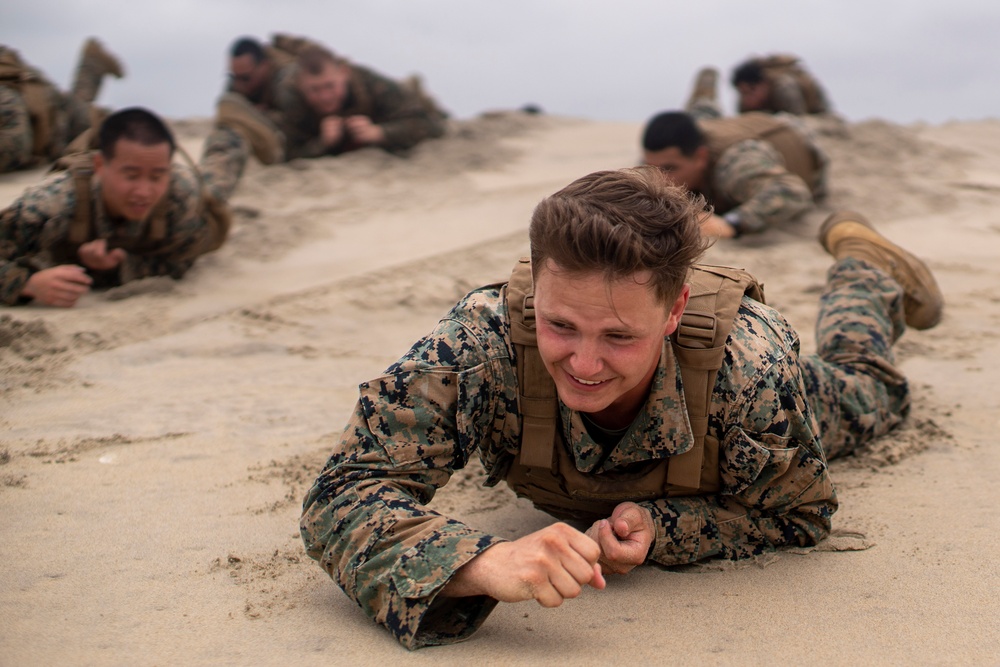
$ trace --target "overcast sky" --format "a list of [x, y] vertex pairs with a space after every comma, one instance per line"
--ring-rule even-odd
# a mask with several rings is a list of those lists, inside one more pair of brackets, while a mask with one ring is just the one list
[[[394, 77], [421, 72], [427, 89], [458, 117], [470, 117], [484, 110], [537, 104], [547, 112], [603, 120], [643, 121], [654, 113], [682, 105], [698, 67], [714, 64], [727, 77], [733, 66], [750, 54], [783, 51], [798, 53], [824, 85], [836, 109], [852, 120], [881, 118], [901, 123], [1000, 118], [1000, 0], [841, 0], [837, 2], [757, 0], [753, 2], [701, 0], [684, 3], [655, 0], [354, 0], [0, 0], [0, 42], [15, 48], [61, 87], [68, 87], [80, 45], [87, 36], [97, 36], [126, 63], [128, 78], [107, 83], [99, 101], [109, 106], [144, 105], [171, 118], [210, 115], [224, 81], [227, 46], [240, 34], [266, 38], [275, 31], [310, 35], [344, 56]], [[724, 81], [723, 101], [731, 111], [734, 99]]]

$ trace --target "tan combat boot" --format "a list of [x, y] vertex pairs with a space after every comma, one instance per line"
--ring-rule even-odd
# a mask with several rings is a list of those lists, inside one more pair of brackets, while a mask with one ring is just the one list
[[241, 95], [228, 91], [220, 97], [217, 106], [216, 124], [221, 127], [228, 127], [239, 133], [250, 145], [252, 151], [259, 161], [267, 166], [284, 160], [284, 135], [271, 120]]
[[90, 103], [96, 99], [99, 93], [103, 77], [109, 75], [119, 78], [124, 77], [124, 69], [120, 61], [103, 47], [101, 43], [95, 38], [89, 38], [85, 42], [78, 62], [72, 89], [73, 96], [85, 102]]
[[917, 329], [928, 329], [938, 324], [941, 318], [944, 304], [943, 296], [929, 268], [912, 254], [891, 242], [876, 231], [865, 217], [855, 212], [841, 211], [830, 215], [820, 228], [819, 237], [824, 248], [837, 259], [851, 257], [866, 261], [886, 271], [904, 290], [904, 307], [906, 324]]
[[690, 109], [696, 102], [703, 101], [717, 102], [717, 90], [718, 70], [711, 67], [705, 67], [700, 70], [696, 77], [695, 83], [688, 101], [686, 108]]

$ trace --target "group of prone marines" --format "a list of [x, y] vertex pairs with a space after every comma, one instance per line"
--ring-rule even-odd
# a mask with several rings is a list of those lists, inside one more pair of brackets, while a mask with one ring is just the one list
[[[798, 333], [766, 303], [760, 283], [745, 271], [697, 264], [714, 237], [734, 238], [795, 220], [825, 196], [827, 162], [800, 116], [832, 113], [824, 93], [794, 57], [774, 56], [745, 62], [732, 75], [741, 100], [739, 115], [724, 118], [716, 102], [716, 71], [700, 71], [685, 110], [659, 113], [646, 124], [642, 140], [645, 166], [589, 173], [538, 203], [529, 223], [531, 256], [515, 263], [509, 279], [470, 292], [381, 376], [360, 384], [357, 405], [332, 455], [305, 499], [300, 528], [307, 552], [367, 614], [409, 649], [470, 638], [499, 602], [532, 600], [550, 608], [647, 563], [675, 565], [715, 558], [748, 559], [788, 545], [813, 546], [828, 535], [838, 500], [828, 464], [896, 428], [911, 410], [908, 382], [894, 362], [893, 345], [908, 328], [929, 329], [943, 317], [943, 298], [927, 265], [883, 236], [859, 212], [834, 211], [820, 228], [820, 243], [834, 258], [821, 299], [816, 354], [800, 355]], [[131, 107], [101, 118], [91, 107], [104, 74], [122, 76], [122, 67], [96, 41], [86, 43], [71, 95], [62, 95], [8, 49], [2, 51], [0, 112], [6, 127], [36, 132], [3, 139], [4, 169], [55, 159], [61, 171], [27, 192], [0, 215], [0, 299], [71, 307], [87, 289], [154, 275], [182, 276], [198, 256], [222, 246], [230, 227], [227, 203], [252, 152], [264, 165], [376, 146], [399, 153], [443, 132], [446, 114], [412, 81], [400, 84], [344, 60], [312, 41], [279, 35], [268, 45], [238, 39], [230, 53], [230, 83], [197, 166], [173, 161], [176, 144], [165, 123], [149, 111]], [[433, 511], [433, 493], [476, 456], [484, 467], [488, 487], [502, 482], [560, 521], [510, 541]], [[32, 100], [45, 85], [61, 106], [40, 118]], [[96, 126], [67, 148], [71, 134], [89, 125]]]

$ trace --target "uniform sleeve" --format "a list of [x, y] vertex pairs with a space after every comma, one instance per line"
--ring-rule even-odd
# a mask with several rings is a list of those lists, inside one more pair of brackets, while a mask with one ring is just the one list
[[384, 148], [390, 151], [399, 151], [408, 149], [425, 139], [443, 134], [443, 125], [436, 113], [419, 96], [416, 92], [405, 88], [396, 82], [364, 68], [358, 67], [355, 70], [371, 96], [374, 109], [372, 121], [382, 127], [386, 137]]
[[712, 495], [669, 498], [643, 503], [652, 513], [658, 532], [649, 559], [665, 565], [688, 563], [712, 557], [738, 559], [756, 556], [785, 545], [814, 545], [829, 533], [832, 516], [838, 504], [815, 423], [806, 400], [802, 378], [794, 351], [757, 375], [732, 403], [725, 422], [732, 424], [725, 432], [720, 451], [721, 492]]
[[758, 140], [748, 140], [737, 143], [722, 153], [714, 168], [713, 178], [715, 189], [727, 199], [738, 204], [734, 209], [741, 219], [740, 230], [745, 233], [759, 232], [768, 226], [781, 223], [791, 219], [810, 208], [814, 204], [810, 189], [802, 179], [787, 170], [779, 153], [766, 142]]
[[39, 185], [28, 189], [0, 214], [0, 304], [15, 305], [20, 302], [20, 296], [25, 284], [33, 273], [53, 266], [44, 248], [46, 240], [61, 238], [68, 233], [69, 219], [67, 212], [72, 212], [75, 202], [70, 177], [61, 174]]
[[331, 153], [331, 148], [326, 146], [318, 136], [319, 130], [304, 101], [294, 87], [294, 67], [286, 67], [278, 74], [275, 86], [274, 100], [275, 108], [267, 112], [268, 117], [283, 133], [285, 140], [285, 160], [300, 158], [316, 158]]
[[436, 598], [457, 569], [484, 550], [502, 540], [445, 517], [426, 507], [437, 489], [444, 485], [455, 470], [463, 467], [481, 444], [481, 436], [505, 418], [507, 397], [499, 388], [510, 364], [489, 358], [466, 328], [446, 319], [433, 334], [416, 344], [407, 355], [381, 377], [361, 385], [359, 399], [352, 418], [328, 464], [306, 498], [300, 527], [308, 555], [315, 559], [368, 616], [385, 627], [407, 648], [458, 641], [474, 633], [497, 603], [488, 597]]

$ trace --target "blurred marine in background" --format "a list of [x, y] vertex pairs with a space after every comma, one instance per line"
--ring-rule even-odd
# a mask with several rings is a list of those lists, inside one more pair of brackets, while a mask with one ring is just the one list
[[33, 167], [59, 158], [73, 139], [90, 127], [98, 112], [92, 105], [99, 93], [104, 77], [108, 75], [120, 78], [124, 75], [124, 69], [120, 61], [105, 49], [98, 40], [91, 38], [84, 43], [76, 69], [74, 82], [69, 93], [62, 92], [38, 70], [25, 62], [16, 50], [0, 44], [0, 172]]
[[821, 85], [804, 67], [797, 56], [786, 54], [777, 54], [768, 56], [751, 58], [737, 66], [732, 73], [731, 82], [739, 95], [739, 112], [757, 111], [771, 113], [783, 112], [795, 115], [822, 114], [831, 112], [831, 106]]
[[425, 139], [444, 134], [446, 114], [423, 90], [418, 77], [414, 76], [403, 82], [397, 82], [362, 66], [351, 63], [320, 44], [306, 38], [277, 34], [267, 46], [247, 37], [236, 40], [230, 50], [229, 86], [219, 102], [218, 116], [267, 129], [270, 138], [265, 145], [255, 147], [255, 154], [266, 164], [297, 158], [309, 158], [339, 154], [369, 146], [375, 146], [394, 153], [403, 153]]

